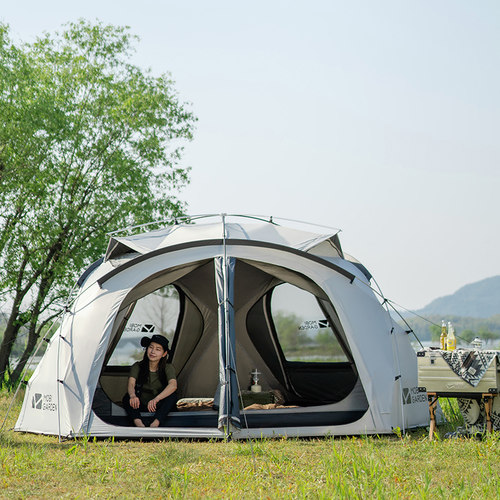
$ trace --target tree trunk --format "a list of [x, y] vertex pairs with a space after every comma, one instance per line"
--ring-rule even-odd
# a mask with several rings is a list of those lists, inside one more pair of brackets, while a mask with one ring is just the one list
[[26, 347], [17, 365], [12, 373], [10, 378], [11, 380], [10, 386], [16, 385], [22, 374], [27, 362], [28, 361], [36, 346], [39, 335], [39, 331], [36, 327], [36, 322], [32, 321], [30, 325], [28, 340]]
[[21, 317], [20, 309], [23, 299], [31, 287], [29, 283], [23, 288], [22, 287], [23, 278], [28, 261], [27, 256], [27, 250], [25, 249], [25, 254], [19, 270], [17, 281], [16, 292], [13, 301], [13, 303], [0, 348], [0, 388], [4, 385], [7, 368], [9, 367], [9, 358], [16, 338], [21, 327], [27, 321], [22, 321]]
[[35, 304], [33, 306], [30, 316], [30, 322], [28, 340], [23, 353], [11, 376], [11, 382], [10, 386], [16, 385], [21, 375], [28, 360], [35, 349], [39, 335], [43, 327], [50, 319], [46, 319], [37, 329], [38, 320], [42, 312], [42, 305], [47, 297], [53, 280], [53, 273], [51, 268], [48, 273], [44, 275], [40, 283]]
[[15, 301], [9, 317], [0, 348], [0, 387], [2, 387], [5, 381], [5, 377], [9, 364], [9, 359], [13, 345], [17, 337], [21, 324], [18, 322], [19, 306]]

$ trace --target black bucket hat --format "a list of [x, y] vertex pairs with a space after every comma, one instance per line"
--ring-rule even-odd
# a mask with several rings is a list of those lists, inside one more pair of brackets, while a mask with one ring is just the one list
[[155, 334], [150, 338], [148, 337], [142, 337], [141, 341], [140, 343], [142, 347], [146, 348], [153, 342], [160, 344], [164, 349], [166, 351], [170, 350], [169, 349], [169, 342], [167, 338], [161, 335]]

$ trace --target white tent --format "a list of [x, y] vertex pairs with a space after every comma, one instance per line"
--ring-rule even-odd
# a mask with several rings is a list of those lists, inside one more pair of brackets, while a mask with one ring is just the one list
[[[417, 360], [406, 333], [393, 321], [370, 286], [371, 276], [362, 265], [343, 254], [337, 231], [321, 234], [280, 226], [273, 221], [222, 215], [215, 222], [179, 223], [151, 232], [110, 239], [107, 254], [84, 273], [78, 282], [79, 291], [28, 384], [23, 406], [14, 430], [65, 436], [84, 435], [134, 437], [232, 437], [349, 435], [391, 433], [394, 428], [406, 429], [429, 423], [427, 399], [417, 392]], [[128, 346], [136, 346], [143, 331], [160, 331], [159, 306], [138, 315], [139, 306], [167, 286], [176, 296], [164, 299], [173, 327], [166, 333], [171, 339], [171, 361], [176, 369], [180, 397], [186, 402], [214, 400], [219, 404], [196, 411], [176, 411], [169, 414], [165, 428], [136, 428], [129, 425], [121, 406], [130, 362], [115, 362]], [[251, 372], [260, 371], [261, 393], [248, 392]], [[270, 404], [244, 409], [255, 398], [269, 398]], [[316, 307], [315, 318], [299, 311], [306, 303]], [[282, 313], [284, 303], [293, 313]]]

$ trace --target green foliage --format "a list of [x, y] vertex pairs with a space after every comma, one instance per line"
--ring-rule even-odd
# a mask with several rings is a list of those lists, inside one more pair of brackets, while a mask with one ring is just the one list
[[476, 331], [468, 329], [461, 332], [459, 336], [467, 342], [471, 342], [475, 337], [478, 337], [484, 341], [495, 341], [500, 339], [500, 334], [490, 331], [485, 327], [478, 327], [480, 328]]
[[126, 28], [82, 21], [67, 25], [64, 32], [44, 35], [33, 43], [17, 46], [10, 40], [8, 26], [0, 25], [0, 159], [0, 269], [0, 292], [9, 298], [12, 305], [0, 353], [0, 381], [12, 346], [22, 326], [28, 329], [27, 351], [31, 350], [43, 327], [39, 319], [49, 320], [67, 296], [77, 273], [84, 267], [101, 256], [107, 243], [106, 233], [119, 227], [139, 224], [182, 214], [184, 206], [176, 197], [176, 192], [188, 182], [188, 170], [179, 167], [183, 141], [191, 139], [196, 119], [185, 104], [179, 101], [173, 82], [168, 75], [155, 76], [128, 62], [136, 39]]
[[302, 322], [300, 318], [293, 314], [286, 314], [278, 310], [273, 316], [275, 327], [278, 334], [281, 346], [284, 351], [298, 350], [299, 348], [308, 344], [310, 340], [304, 332], [299, 330], [299, 326]]
[[431, 335], [431, 340], [434, 342], [439, 342], [441, 334], [441, 327], [438, 325], [434, 325], [434, 324], [429, 327]]

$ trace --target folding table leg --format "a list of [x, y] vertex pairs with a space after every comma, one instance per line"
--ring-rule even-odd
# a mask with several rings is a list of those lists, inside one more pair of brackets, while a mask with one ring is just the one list
[[492, 409], [493, 401], [493, 395], [491, 394], [483, 394], [484, 405], [485, 409], [486, 421], [486, 429], [488, 433], [491, 433], [492, 431], [491, 413]]
[[430, 416], [429, 436], [429, 440], [432, 440], [433, 438], [434, 433], [436, 429], [436, 423], [435, 412], [437, 404], [438, 399], [435, 393], [428, 393], [429, 410]]

